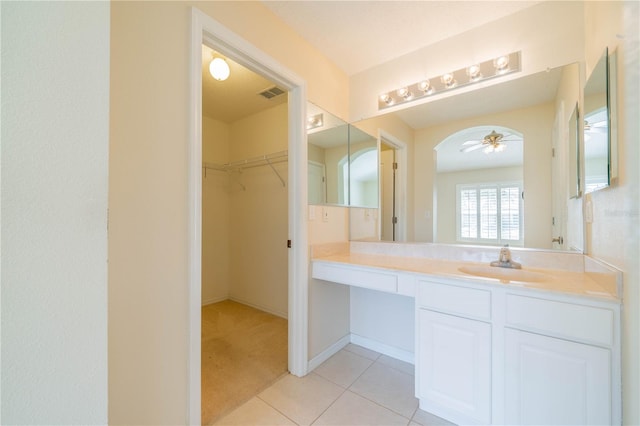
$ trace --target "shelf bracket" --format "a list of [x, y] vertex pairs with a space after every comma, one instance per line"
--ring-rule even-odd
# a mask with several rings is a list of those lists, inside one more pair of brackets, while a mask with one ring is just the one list
[[279, 179], [284, 187], [286, 186], [285, 183], [285, 182], [268, 158], [265, 157], [265, 159], [267, 163], [268, 164]]

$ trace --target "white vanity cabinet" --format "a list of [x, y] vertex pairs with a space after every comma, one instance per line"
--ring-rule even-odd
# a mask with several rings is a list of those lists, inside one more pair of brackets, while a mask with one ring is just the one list
[[489, 286], [482, 288], [462, 281], [433, 279], [419, 280], [416, 292], [416, 395], [420, 401], [420, 408], [459, 424], [551, 424], [574, 425], [621, 424], [619, 306], [618, 302], [523, 290], [507, 286]]
[[[620, 301], [612, 296], [602, 295], [591, 297], [587, 291], [580, 294], [538, 288], [536, 282], [529, 284], [481, 280], [446, 273], [405, 272], [398, 268], [394, 269], [325, 261], [313, 261], [312, 277], [316, 278], [415, 298], [415, 390], [421, 409], [458, 424], [560, 424], [564, 425], [621, 424]], [[579, 286], [586, 277], [574, 277], [574, 282], [556, 284], [563, 289]]]
[[491, 424], [491, 399], [492, 395], [491, 376], [492, 327], [490, 322], [491, 314], [491, 295], [489, 291], [425, 281], [419, 281], [416, 302], [417, 307], [416, 394], [420, 401], [420, 408], [459, 424]]
[[616, 307], [598, 306], [511, 294], [506, 296], [506, 326], [504, 334], [505, 350], [505, 423], [510, 424], [544, 424], [587, 425], [620, 424], [618, 375], [619, 353], [615, 343], [618, 337], [614, 324], [618, 316]]

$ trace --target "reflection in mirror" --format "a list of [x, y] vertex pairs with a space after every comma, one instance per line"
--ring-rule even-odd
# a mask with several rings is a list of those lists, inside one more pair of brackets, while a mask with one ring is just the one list
[[[553, 243], [557, 239], [581, 241], [582, 235], [567, 235], [582, 231], [582, 224], [568, 225], [572, 211], [567, 212], [569, 185], [568, 179], [569, 159], [568, 122], [572, 106], [578, 102], [580, 92], [579, 67], [576, 63], [489, 85], [462, 93], [443, 95], [423, 103], [364, 120], [356, 124], [362, 128], [371, 129], [376, 128], [392, 136], [414, 141], [406, 148], [413, 163], [403, 187], [397, 190], [406, 191], [406, 242], [453, 242], [470, 243], [453, 234], [460, 216], [454, 208], [444, 209], [444, 189], [439, 187], [444, 182], [436, 168], [444, 146], [434, 149], [450, 136], [467, 129], [484, 126], [485, 132], [462, 141], [483, 139], [493, 130], [506, 136], [522, 138], [522, 165], [521, 178], [515, 177], [495, 178], [495, 182], [511, 183], [521, 181], [524, 197], [520, 197], [522, 230], [517, 237], [523, 247], [547, 249], [574, 249], [575, 245]], [[447, 190], [451, 205], [455, 206], [457, 194], [455, 188]], [[475, 241], [471, 244], [497, 244], [501, 239], [491, 237], [484, 241]], [[476, 176], [463, 183], [481, 184], [482, 179]], [[492, 156], [479, 147], [476, 154], [482, 158]], [[482, 173], [488, 177], [496, 169], [486, 168]], [[505, 142], [504, 154], [510, 151], [509, 142]]]
[[579, 133], [580, 127], [578, 105], [576, 104], [573, 109], [568, 124], [569, 159], [570, 163], [569, 176], [569, 194], [570, 198], [577, 198], [581, 197], [581, 189], [580, 152]]
[[349, 174], [350, 190], [349, 205], [355, 207], [378, 208], [378, 154], [377, 139], [366, 133], [354, 126], [349, 126], [349, 133], [350, 170]]
[[396, 188], [397, 179], [396, 174], [397, 167], [396, 148], [384, 139], [381, 139], [379, 156], [380, 154], [380, 221], [381, 225], [380, 234], [381, 241], [398, 241], [398, 211], [397, 206], [398, 196], [398, 192]]
[[523, 137], [516, 131], [502, 126], [475, 126], [457, 132], [449, 136], [436, 146], [436, 174], [434, 188], [437, 223], [437, 227], [434, 233], [434, 242], [448, 243], [483, 244], [520, 246], [524, 244], [523, 234], [524, 208], [521, 195], [523, 187]]
[[610, 186], [610, 129], [608, 93], [608, 55], [606, 49], [589, 77], [584, 90], [584, 171], [585, 177], [584, 188], [585, 194]]
[[307, 111], [309, 118], [307, 127], [308, 141], [308, 204], [324, 204], [347, 205], [349, 196], [348, 186], [349, 166], [348, 155], [349, 125], [335, 116], [308, 102]]

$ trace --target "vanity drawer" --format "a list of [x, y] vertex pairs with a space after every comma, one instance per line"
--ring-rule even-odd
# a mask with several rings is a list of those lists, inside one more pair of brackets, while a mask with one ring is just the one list
[[491, 320], [491, 291], [425, 281], [420, 281], [418, 287], [418, 306], [425, 308], [436, 310], [441, 312], [487, 320]]
[[509, 294], [507, 298], [506, 311], [506, 326], [567, 339], [608, 346], [612, 346], [614, 341], [613, 333], [614, 327], [614, 312], [609, 309], [563, 302]]
[[397, 274], [389, 273], [368, 269], [363, 269], [352, 266], [347, 266], [337, 265], [319, 262], [312, 263], [312, 277], [317, 279], [382, 291], [396, 293], [398, 285], [398, 279]]

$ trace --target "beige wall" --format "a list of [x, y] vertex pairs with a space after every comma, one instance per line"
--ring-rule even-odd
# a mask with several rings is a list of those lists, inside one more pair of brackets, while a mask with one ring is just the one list
[[348, 91], [346, 76], [300, 37], [282, 24], [258, 2], [114, 2], [111, 6], [111, 104], [109, 190], [110, 225], [109, 230], [109, 422], [115, 424], [183, 424], [187, 421], [188, 393], [188, 202], [189, 77], [190, 6], [196, 6], [306, 80], [309, 99], [335, 113], [346, 116]]
[[586, 251], [590, 254], [623, 270], [624, 280], [622, 320], [622, 340], [623, 416], [624, 424], [640, 424], [640, 337], [640, 280], [639, 261], [640, 257], [639, 194], [640, 177], [638, 165], [640, 160], [639, 147], [640, 134], [638, 124], [640, 98], [639, 75], [640, 66], [639, 51], [640, 3], [634, 1], [622, 2], [585, 2], [586, 76], [590, 75], [605, 47], [617, 52], [618, 58], [617, 89], [616, 98], [617, 105], [618, 157], [619, 177], [617, 183], [610, 188], [587, 195], [586, 200], [590, 200], [593, 208], [593, 222], [587, 225]]
[[109, 2], [5, 2], [0, 4], [2, 52], [1, 165], [2, 220], [1, 291], [1, 327], [2, 343], [0, 424], [107, 424], [107, 228], [109, 116]]
[[[361, 72], [350, 77], [350, 112], [351, 122], [371, 117], [377, 114], [377, 97], [382, 93], [454, 70], [466, 67], [471, 63], [484, 61], [509, 52], [522, 51], [522, 71], [511, 78], [532, 74], [552, 68], [583, 60], [584, 43], [583, 16], [584, 3], [579, 1], [545, 1], [508, 16], [422, 48]], [[443, 96], [454, 96], [466, 90], [474, 90], [473, 87], [459, 89]], [[499, 79], [492, 83], [485, 84], [500, 84]]]
[[[228, 224], [229, 232], [230, 285], [229, 290], [230, 298], [286, 318], [288, 313], [288, 259], [287, 241], [288, 237], [288, 188], [282, 184], [277, 175], [268, 165], [244, 169], [236, 178], [245, 188], [239, 188], [236, 184], [229, 193], [230, 213]], [[230, 154], [232, 161], [239, 161], [286, 150], [288, 145], [287, 134], [287, 103], [231, 123]], [[284, 182], [288, 183], [287, 162], [281, 162], [273, 165]]]
[[[203, 305], [227, 299], [229, 295], [230, 271], [229, 248], [229, 222], [231, 216], [229, 206], [229, 192], [242, 189], [236, 182], [237, 174], [230, 175], [226, 172], [211, 169], [203, 170], [202, 191], [202, 274], [201, 282], [202, 290], [201, 300]], [[202, 140], [203, 162], [207, 163], [222, 164], [229, 162], [230, 126], [226, 123], [207, 117], [202, 117]]]
[[[286, 247], [288, 219], [287, 214], [287, 191], [273, 170], [265, 162], [262, 166], [231, 172], [207, 170], [203, 182], [202, 209], [202, 304], [208, 304], [230, 298], [286, 318], [287, 314], [287, 251]], [[287, 150], [287, 119], [288, 107], [285, 103], [228, 124], [203, 116], [203, 160], [218, 164], [246, 160]], [[287, 183], [287, 161], [273, 164], [281, 178]]]
[[[349, 287], [344, 285], [311, 279], [309, 281], [308, 354], [310, 361], [339, 340], [349, 334], [350, 326], [349, 315]], [[334, 206], [318, 206], [310, 205], [309, 210], [308, 233], [310, 245], [328, 243], [347, 242], [349, 238], [349, 208]]]

